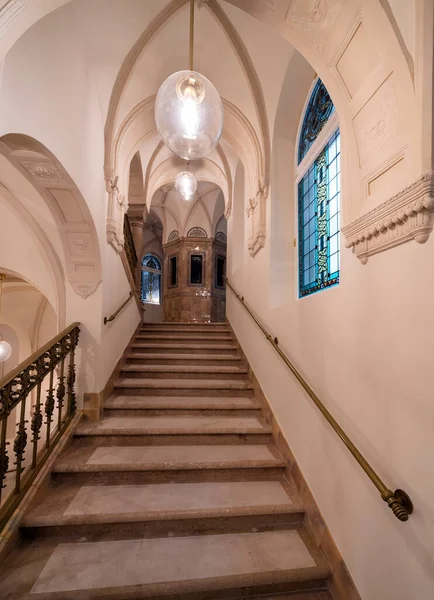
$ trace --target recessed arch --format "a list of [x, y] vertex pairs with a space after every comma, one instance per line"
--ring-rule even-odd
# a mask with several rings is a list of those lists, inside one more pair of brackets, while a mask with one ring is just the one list
[[97, 232], [89, 209], [86, 202], [78, 188], [62, 165], [44, 145], [27, 135], [11, 133], [0, 137], [0, 153], [30, 182], [47, 206], [55, 221], [63, 247], [66, 277], [76, 293], [84, 299], [94, 293], [101, 280], [101, 259]]

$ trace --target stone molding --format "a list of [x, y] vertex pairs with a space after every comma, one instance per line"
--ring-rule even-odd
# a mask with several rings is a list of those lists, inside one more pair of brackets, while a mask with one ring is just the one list
[[346, 248], [353, 248], [356, 255], [362, 263], [366, 264], [370, 256], [409, 241], [414, 240], [419, 243], [425, 243], [428, 239], [433, 228], [434, 198], [434, 171], [429, 171], [424, 174], [412, 184], [388, 200], [350, 224], [341, 229], [346, 239]]

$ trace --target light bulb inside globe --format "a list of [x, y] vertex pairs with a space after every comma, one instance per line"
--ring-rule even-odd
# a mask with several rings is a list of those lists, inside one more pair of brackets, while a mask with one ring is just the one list
[[9, 359], [12, 353], [12, 348], [10, 344], [8, 342], [4, 341], [0, 341], [0, 363], [5, 361]]
[[189, 172], [185, 171], [178, 174], [175, 180], [175, 187], [178, 192], [182, 195], [185, 200], [190, 200], [194, 195], [197, 189], [197, 181], [195, 176]]
[[221, 136], [223, 125], [223, 107], [221, 99], [214, 85], [202, 75], [193, 71], [181, 71], [173, 74], [163, 82], [158, 92], [155, 104], [155, 120], [158, 131], [165, 145], [178, 155], [186, 160], [198, 159], [208, 155], [217, 145]]

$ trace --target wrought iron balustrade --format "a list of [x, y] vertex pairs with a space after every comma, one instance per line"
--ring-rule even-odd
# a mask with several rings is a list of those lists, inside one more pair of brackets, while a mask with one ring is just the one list
[[18, 504], [65, 430], [76, 411], [76, 401], [75, 384], [76, 377], [75, 352], [79, 339], [79, 323], [74, 323], [59, 334], [3, 378], [0, 381], [0, 529]]
[[124, 248], [127, 259], [129, 264], [133, 279], [133, 281], [136, 281], [136, 269], [138, 260], [134, 244], [130, 223], [126, 213], [124, 216]]

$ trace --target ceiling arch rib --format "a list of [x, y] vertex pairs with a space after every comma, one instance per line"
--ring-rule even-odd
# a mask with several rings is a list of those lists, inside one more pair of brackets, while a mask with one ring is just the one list
[[[156, 134], [154, 115], [154, 95], [136, 105], [120, 126], [109, 155], [110, 163], [106, 171], [117, 173], [116, 178], [107, 180], [109, 196], [109, 214], [111, 218], [107, 224], [108, 232], [115, 238], [118, 249], [122, 246], [123, 211], [127, 208], [126, 198], [128, 194], [129, 172], [131, 160], [146, 138]], [[256, 210], [261, 199], [266, 197], [258, 186], [264, 172], [264, 158], [260, 141], [253, 126], [247, 118], [235, 105], [223, 98], [223, 102], [226, 116], [222, 136], [231, 146], [243, 162], [247, 175], [249, 193]], [[218, 152], [223, 161], [224, 170], [211, 168], [211, 179], [224, 190], [226, 204], [225, 209], [226, 215], [230, 214], [232, 202], [232, 180], [229, 164], [221, 147]], [[177, 173], [173, 171], [160, 177], [157, 186], [149, 184], [156, 170], [152, 171], [153, 164], [164, 145], [159, 142], [146, 169], [145, 184], [147, 203], [159, 186], [173, 183]], [[210, 174], [205, 174], [201, 169], [200, 161], [193, 169], [200, 180], [210, 179]], [[183, 167], [184, 162], [180, 158], [176, 164], [178, 170]], [[259, 206], [261, 216], [265, 219], [265, 208]], [[207, 167], [214, 164], [205, 158]]]
[[[216, 1], [210, 0], [206, 5], [227, 37], [244, 73], [253, 102], [259, 125], [258, 132], [241, 110], [228, 100], [223, 100], [226, 113], [223, 133], [236, 152], [240, 152], [242, 144], [234, 142], [239, 139], [241, 131], [244, 138], [249, 137], [253, 152], [246, 152], [244, 147], [244, 161], [249, 176], [252, 211], [256, 211], [259, 204], [264, 204], [268, 195], [270, 155], [270, 134], [264, 96], [260, 80], [246, 46], [228, 17]], [[176, 12], [187, 4], [187, 0], [171, 0], [150, 24], [134, 45], [123, 62], [112, 91], [105, 128], [105, 174], [109, 196], [109, 216], [108, 227], [109, 239], [114, 239], [116, 248], [122, 246], [122, 214], [115, 215], [127, 209], [123, 187], [123, 161], [117, 160], [121, 154], [119, 144], [127, 144], [127, 139], [131, 134], [130, 127], [137, 110], [140, 110], [141, 102], [129, 113], [117, 130], [116, 124], [123, 96], [140, 57], [151, 40]], [[232, 181], [228, 161], [220, 147], [218, 151], [226, 172], [226, 216], [230, 216], [232, 203]], [[155, 94], [145, 100], [146, 106], [155, 106]], [[260, 206], [256, 218], [262, 221], [265, 214], [265, 208]], [[265, 227], [265, 221], [260, 226], [263, 234]], [[255, 234], [252, 217], [252, 237]], [[255, 169], [249, 163], [252, 158]], [[145, 177], [145, 189], [149, 179]], [[241, 120], [243, 128], [238, 127]], [[233, 123], [236, 127], [231, 131]], [[124, 162], [129, 162], [129, 156]], [[155, 160], [156, 154], [151, 159]]]

